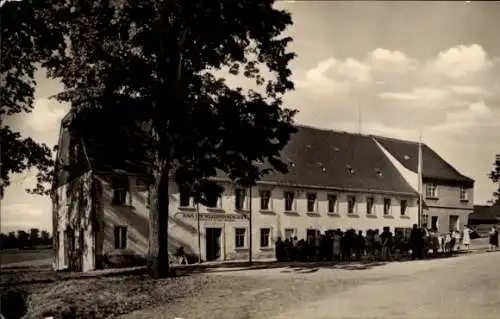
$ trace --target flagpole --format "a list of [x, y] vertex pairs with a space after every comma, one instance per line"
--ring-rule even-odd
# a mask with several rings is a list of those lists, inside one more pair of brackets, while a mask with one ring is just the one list
[[249, 264], [251, 267], [252, 263], [252, 240], [253, 242], [252, 235], [252, 231], [253, 233], [252, 226], [252, 187], [250, 187], [249, 190], [249, 211], [248, 215], [249, 221]]
[[418, 226], [422, 228], [422, 221], [423, 215], [422, 217], [423, 209], [423, 195], [422, 197], [423, 190], [422, 169], [423, 169], [422, 146], [422, 134], [420, 131], [418, 146], [418, 192], [419, 196], [418, 203], [419, 204], [418, 209]]

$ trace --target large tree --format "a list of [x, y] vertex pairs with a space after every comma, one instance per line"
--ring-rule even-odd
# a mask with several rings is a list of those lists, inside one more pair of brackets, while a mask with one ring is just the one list
[[[282, 107], [282, 95], [293, 88], [288, 64], [295, 56], [286, 50], [291, 38], [283, 36], [283, 32], [292, 22], [290, 13], [273, 8], [274, 0], [195, 0], [191, 1], [171, 0], [109, 0], [71, 1], [71, 12], [68, 36], [70, 47], [66, 55], [53, 60], [48, 67], [51, 76], [62, 80], [66, 90], [57, 98], [71, 103], [74, 116], [71, 126], [78, 134], [90, 136], [111, 134], [115, 138], [121, 137], [136, 149], [131, 156], [140, 156], [152, 178], [150, 186], [150, 229], [148, 265], [153, 276], [168, 275], [168, 230], [169, 178], [173, 176], [178, 184], [189, 189], [197, 202], [205, 204], [222, 189], [210, 179], [220, 171], [224, 172], [234, 181], [244, 186], [254, 185], [257, 180], [272, 169], [287, 172], [287, 165], [282, 162], [279, 153], [295, 130], [292, 119], [297, 111]], [[214, 72], [226, 68], [232, 75], [240, 75], [255, 81], [261, 92], [230, 87], [223, 78], [216, 76]], [[119, 141], [115, 139], [115, 145], [109, 145], [110, 157], [117, 158]], [[99, 131], [97, 123], [102, 123], [103, 130]]]
[[35, 86], [34, 75], [37, 66], [59, 50], [64, 50], [64, 44], [61, 25], [56, 22], [57, 16], [53, 13], [62, 14], [63, 10], [53, 11], [53, 1], [47, 0], [24, 0], [22, 1], [2, 1], [0, 10], [1, 22], [1, 48], [0, 83], [2, 90], [0, 97], [0, 117], [1, 125], [0, 132], [1, 166], [0, 194], [10, 183], [10, 174], [15, 173], [20, 173], [28, 169], [34, 168], [38, 169], [36, 186], [31, 192], [39, 194], [46, 194], [50, 188], [45, 187], [50, 180], [52, 165], [52, 153], [50, 148], [45, 144], [38, 143], [30, 137], [24, 137], [12, 127], [5, 124], [7, 117], [24, 113], [29, 113], [33, 110]]
[[494, 198], [494, 205], [500, 205], [500, 155], [496, 155], [495, 161], [493, 164], [493, 168], [489, 174], [489, 178], [491, 179], [493, 183], [497, 184], [498, 188], [493, 194]]

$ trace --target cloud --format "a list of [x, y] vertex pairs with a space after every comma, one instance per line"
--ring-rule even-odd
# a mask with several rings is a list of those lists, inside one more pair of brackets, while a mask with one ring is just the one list
[[449, 89], [453, 91], [455, 93], [461, 95], [479, 95], [485, 93], [487, 94], [487, 92], [484, 92], [482, 87], [478, 86], [463, 86], [458, 85], [454, 86], [450, 86]]
[[37, 203], [17, 203], [15, 204], [6, 205], [2, 207], [1, 218], [1, 232], [5, 233], [11, 231], [15, 231], [21, 229], [26, 230], [30, 228], [35, 228], [51, 230], [51, 214], [50, 207], [44, 207], [45, 205], [40, 205]]
[[377, 48], [367, 53], [363, 59], [328, 57], [297, 77], [297, 91], [292, 94], [292, 104], [298, 106], [300, 112], [296, 120], [321, 125], [332, 123], [331, 117], [335, 117], [335, 123], [348, 122], [357, 123], [359, 115], [365, 123], [380, 123], [380, 127], [363, 124], [364, 128], [380, 129], [390, 133], [386, 127], [405, 130], [412, 129], [448, 132], [452, 135], [469, 133], [468, 128], [482, 126], [495, 126], [494, 117], [500, 117], [500, 79], [497, 74], [500, 70], [500, 58], [490, 58], [481, 46], [474, 44], [467, 46], [461, 45], [445, 49], [427, 60], [418, 60], [401, 51]]
[[481, 46], [475, 44], [468, 46], [461, 45], [454, 47], [439, 53], [437, 57], [429, 62], [426, 70], [432, 73], [445, 75], [451, 78], [460, 78], [466, 76], [473, 75], [476, 73], [481, 71], [490, 66], [487, 55]]
[[408, 101], [416, 101], [425, 102], [421, 104], [424, 106], [428, 105], [429, 102], [433, 102], [445, 99], [449, 95], [446, 91], [442, 89], [427, 87], [415, 87], [412, 91], [408, 92], [383, 92], [378, 94], [380, 98], [384, 99], [388, 99]]
[[496, 130], [500, 133], [500, 123], [497, 118], [500, 118], [500, 114], [498, 111], [494, 111], [484, 103], [484, 101], [479, 102], [471, 103], [467, 108], [447, 113], [444, 122], [429, 128], [430, 131], [453, 134], [455, 135], [461, 133], [465, 134], [468, 132], [482, 130], [486, 130], [489, 135], [491, 129]]
[[28, 125], [37, 133], [45, 133], [49, 131], [52, 131], [54, 127], [58, 127], [62, 119], [68, 111], [62, 107], [58, 103], [53, 100], [50, 100], [46, 98], [40, 98], [35, 101], [35, 107], [33, 112], [29, 114], [26, 118], [26, 125]]

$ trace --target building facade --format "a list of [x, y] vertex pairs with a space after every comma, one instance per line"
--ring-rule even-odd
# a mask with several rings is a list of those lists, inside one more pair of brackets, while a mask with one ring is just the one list
[[[289, 173], [285, 175], [274, 172], [265, 177], [250, 189], [244, 189], [233, 183], [222, 174], [214, 179], [225, 189], [219, 198], [213, 198], [211, 208], [195, 204], [190, 194], [182, 192], [172, 180], [169, 189], [169, 253], [173, 255], [181, 245], [188, 254], [200, 256], [203, 261], [247, 260], [251, 246], [253, 259], [275, 258], [274, 243], [278, 237], [285, 238], [295, 236], [306, 240], [318, 231], [353, 228], [357, 230], [380, 229], [387, 226], [393, 231], [399, 228], [410, 228], [418, 222], [418, 194], [415, 186], [416, 175], [393, 155], [394, 151], [372, 136], [300, 127], [282, 153], [282, 160], [289, 163]], [[58, 157], [64, 161], [84, 161], [87, 165], [78, 165], [79, 171], [61, 170], [53, 197], [55, 268], [86, 271], [104, 267], [115, 256], [125, 255], [141, 260], [146, 256], [148, 249], [148, 177], [131, 167], [106, 167], [91, 142], [73, 139], [67, 129], [61, 129]], [[458, 227], [466, 223], [467, 211], [465, 202], [456, 203], [451, 199], [453, 190], [438, 184], [439, 194], [443, 200], [431, 207], [428, 203], [431, 199], [426, 199], [426, 208], [440, 217], [459, 215]], [[468, 197], [472, 203], [472, 190], [468, 188]], [[445, 227], [445, 221], [439, 221], [439, 228]]]
[[[464, 226], [468, 224], [468, 216], [473, 213], [474, 184], [474, 180], [461, 174], [450, 164], [443, 159], [433, 150], [426, 145], [422, 143], [422, 177], [423, 187], [422, 191], [423, 199], [423, 205], [422, 224], [427, 224], [428, 228], [436, 229], [441, 233], [453, 230], [461, 230]], [[409, 182], [418, 179], [418, 165], [417, 156], [412, 154], [418, 154], [418, 143], [382, 137], [374, 137], [375, 139], [388, 155], [392, 162], [397, 162], [398, 170], [404, 175]]]

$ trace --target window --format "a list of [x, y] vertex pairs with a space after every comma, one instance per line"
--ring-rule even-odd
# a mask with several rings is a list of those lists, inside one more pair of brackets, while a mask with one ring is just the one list
[[356, 211], [356, 197], [354, 196], [348, 196], [348, 214], [354, 214]]
[[220, 194], [211, 194], [207, 199], [207, 207], [212, 208], [217, 208], [221, 206], [221, 201], [222, 199]]
[[244, 210], [245, 206], [245, 202], [246, 192], [244, 189], [236, 189], [235, 192], [235, 209], [238, 210]]
[[390, 215], [391, 211], [391, 199], [389, 198], [384, 198], [384, 215]]
[[331, 194], [330, 194], [327, 196], [328, 200], [328, 211], [329, 213], [333, 213], [336, 212], [337, 202], [337, 195]]
[[316, 197], [316, 193], [307, 193], [307, 212], [313, 212], [315, 211]]
[[115, 205], [125, 205], [126, 201], [127, 193], [129, 189], [129, 182], [128, 177], [115, 177], [113, 181], [112, 188], [113, 186], [113, 195], [112, 204]]
[[438, 216], [432, 216], [431, 219], [431, 229], [434, 230], [438, 229]]
[[400, 205], [400, 214], [401, 216], [405, 216], [406, 214], [407, 207], [408, 205], [408, 201], [406, 200], [401, 200]]
[[369, 215], [373, 214], [374, 200], [374, 198], [372, 197], [367, 197], [366, 202], [366, 209], [367, 209], [366, 213]]
[[437, 186], [436, 184], [426, 184], [426, 197], [429, 198], [436, 198], [438, 197]]
[[285, 201], [285, 211], [292, 211], [294, 207], [294, 195], [296, 195], [292, 192], [286, 192], [284, 193]]
[[265, 248], [270, 247], [270, 236], [271, 232], [270, 228], [261, 228], [260, 231], [260, 246], [261, 248]]
[[467, 191], [463, 186], [461, 187], [460, 188], [460, 200], [462, 201], [466, 201], [468, 200], [467, 195]]
[[180, 198], [180, 207], [190, 207], [191, 205], [191, 195], [188, 188], [186, 187], [181, 187], [179, 188]]
[[236, 228], [235, 231], [235, 247], [237, 248], [241, 248], [245, 247], [245, 246], [246, 228]]
[[428, 220], [429, 216], [428, 214], [423, 214], [422, 217], [422, 225], [426, 225], [428, 224]]
[[121, 226], [115, 226], [114, 231], [114, 235], [115, 249], [125, 249], [127, 246], [127, 227]]
[[269, 203], [270, 205], [270, 201], [271, 193], [269, 190], [261, 190], [260, 193], [260, 209], [263, 210], [270, 210]]
[[290, 239], [294, 237], [295, 235], [296, 237], [296, 230], [292, 228], [285, 228], [284, 233], [284, 239]]
[[449, 218], [449, 231], [453, 231], [458, 230], [460, 229], [459, 220], [459, 216], [455, 215], [450, 215]]

